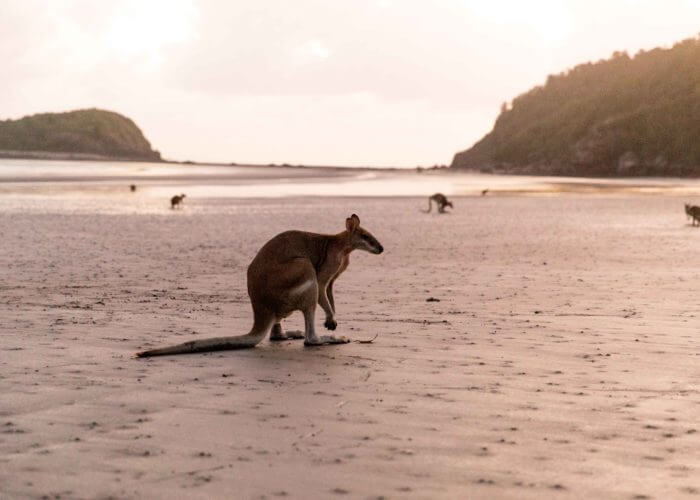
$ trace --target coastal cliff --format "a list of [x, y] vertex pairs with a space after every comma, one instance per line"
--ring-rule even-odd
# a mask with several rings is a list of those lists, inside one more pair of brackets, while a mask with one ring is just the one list
[[151, 145], [137, 125], [130, 119], [117, 113], [93, 108], [60, 113], [44, 113], [27, 116], [17, 120], [0, 120], [0, 157], [51, 159], [87, 159], [161, 161], [160, 153], [152, 149]]
[[474, 169], [486, 172], [518, 174], [592, 176], [671, 176], [700, 177], [700, 37], [679, 42], [671, 48], [639, 52], [633, 57], [618, 51], [610, 59], [580, 65], [562, 74], [550, 76], [545, 85], [536, 87], [503, 106], [492, 131], [470, 148], [455, 155], [451, 167], [458, 169]]

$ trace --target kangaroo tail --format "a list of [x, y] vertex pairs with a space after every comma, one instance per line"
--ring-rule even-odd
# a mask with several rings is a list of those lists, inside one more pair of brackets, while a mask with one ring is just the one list
[[429, 205], [428, 210], [421, 210], [425, 213], [430, 213], [432, 209], [432, 199], [429, 199]]
[[271, 323], [266, 325], [256, 322], [250, 333], [244, 335], [212, 338], [191, 341], [176, 345], [162, 348], [138, 352], [136, 356], [140, 358], [147, 357], [166, 355], [186, 354], [251, 348], [258, 344], [265, 336], [272, 325]]

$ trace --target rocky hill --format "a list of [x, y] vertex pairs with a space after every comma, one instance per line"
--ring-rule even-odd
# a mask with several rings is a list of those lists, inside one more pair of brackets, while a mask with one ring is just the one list
[[468, 168], [491, 172], [549, 175], [602, 176], [700, 176], [700, 37], [683, 41], [668, 49], [656, 49], [629, 56], [625, 53], [615, 53], [610, 59], [580, 65], [562, 74], [550, 76], [545, 85], [536, 87], [503, 106], [492, 131], [468, 150], [455, 154], [451, 167]]
[[152, 149], [150, 144], [133, 121], [117, 113], [96, 109], [87, 109], [60, 113], [45, 113], [27, 116], [17, 120], [0, 120], [0, 156], [9, 157], [61, 158], [139, 160], [160, 161], [160, 153]]

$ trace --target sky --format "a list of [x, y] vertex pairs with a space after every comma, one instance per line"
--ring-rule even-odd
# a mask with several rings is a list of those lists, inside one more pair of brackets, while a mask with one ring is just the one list
[[134, 119], [154, 147], [167, 159], [222, 162], [365, 166], [427, 166], [450, 163], [454, 153], [467, 148], [491, 130], [501, 104], [577, 64], [609, 57], [615, 51], [634, 53], [695, 36], [700, 32], [700, 0], [152, 0], [0, 0], [0, 119], [13, 119], [32, 113], [96, 107], [116, 111]]

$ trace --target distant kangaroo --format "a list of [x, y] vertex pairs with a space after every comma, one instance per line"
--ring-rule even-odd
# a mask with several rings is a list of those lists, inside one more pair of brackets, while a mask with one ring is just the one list
[[435, 201], [438, 209], [438, 213], [445, 213], [445, 207], [448, 206], [453, 209], [452, 203], [441, 193], [437, 193], [429, 197], [429, 207], [427, 211], [423, 211], [426, 213], [430, 213], [432, 209], [432, 202]]
[[692, 225], [700, 224], [700, 207], [691, 205], [686, 203], [685, 206], [685, 210], [687, 217], [692, 219]]
[[185, 194], [179, 194], [181, 195], [176, 195], [171, 198], [171, 209], [174, 209], [176, 206], [180, 205], [186, 196]]
[[[275, 236], [260, 249], [247, 270], [247, 284], [254, 317], [254, 323], [249, 333], [244, 335], [195, 340], [174, 346], [140, 352], [137, 357], [204, 352], [255, 347], [271, 330], [270, 340], [279, 340], [305, 338], [305, 345], [337, 344], [350, 342], [347, 338], [316, 334], [314, 323], [316, 304], [320, 305], [326, 313], [325, 327], [330, 330], [336, 329], [333, 283], [348, 266], [350, 252], [357, 249], [380, 255], [383, 251], [383, 247], [376, 238], [360, 226], [360, 219], [354, 214], [346, 220], [346, 230], [336, 235], [327, 235], [298, 231], [288, 231]], [[305, 323], [305, 332], [282, 332], [280, 321], [298, 309], [303, 312]]]

